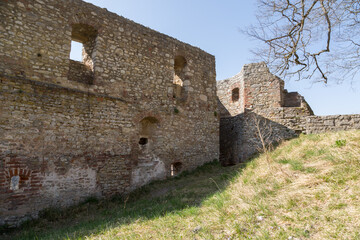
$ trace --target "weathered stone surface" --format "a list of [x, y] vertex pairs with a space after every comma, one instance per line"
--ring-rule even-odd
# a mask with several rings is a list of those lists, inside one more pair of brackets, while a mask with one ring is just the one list
[[[25, 1], [3, 1], [0, 5], [0, 28], [2, 36], [0, 42], [0, 224], [16, 225], [25, 219], [36, 217], [39, 211], [50, 206], [60, 207], [74, 204], [91, 196], [105, 197], [115, 194], [126, 193], [151, 181], [175, 175], [184, 170], [188, 170], [219, 157], [219, 119], [220, 123], [220, 159], [224, 165], [232, 165], [245, 160], [268, 144], [293, 137], [302, 132], [312, 133], [360, 128], [360, 115], [313, 116], [312, 110], [300, 94], [286, 92], [283, 81], [271, 73], [264, 63], [246, 64], [238, 75], [217, 83], [216, 89], [215, 57], [201, 50], [154, 31], [110, 12], [79, 0], [45, 0]], [[72, 40], [83, 43], [82, 62], [69, 60]]]
[[284, 139], [288, 139], [297, 135], [297, 133], [304, 131], [306, 126], [306, 120], [304, 116], [313, 115], [312, 111], [302, 96], [297, 93], [288, 93], [284, 88], [284, 81], [270, 73], [264, 62], [245, 65], [239, 74], [229, 79], [218, 82], [218, 89], [219, 107], [221, 116], [220, 125], [220, 159], [224, 165], [235, 164], [245, 160], [262, 148], [261, 137], [268, 144]]
[[[221, 116], [220, 123], [220, 159], [224, 165], [231, 165], [245, 160], [255, 153], [264, 149], [263, 143], [267, 145], [286, 139], [295, 137], [300, 133], [318, 133], [328, 131], [333, 131], [355, 129], [360, 129], [360, 115], [313, 116], [313, 112], [302, 96], [296, 92], [289, 93], [284, 88], [284, 82], [277, 77], [271, 74], [264, 63], [253, 64], [245, 65], [239, 74], [229, 79], [218, 82], [218, 89], [219, 107]], [[239, 96], [237, 96], [237, 91], [233, 89], [239, 89]]]
[[[215, 60], [213, 56], [201, 50], [154, 31], [110, 12], [79, 0], [43, 1], [5, 1], [0, 4], [0, 27], [2, 36], [0, 42], [0, 224], [16, 225], [22, 220], [36, 216], [40, 210], [52, 206], [68, 206], [91, 196], [105, 197], [110, 195], [126, 193], [155, 179], [162, 179], [172, 174], [171, 166], [176, 163], [177, 173], [188, 170], [219, 157], [219, 118], [213, 113], [217, 111]], [[69, 59], [72, 40], [83, 42], [83, 62], [75, 62]]]
[[354, 114], [350, 115], [341, 115], [319, 116], [312, 116], [306, 117], [306, 133], [308, 134], [315, 133], [319, 133], [329, 131], [337, 131], [355, 129], [360, 129], [360, 114]]

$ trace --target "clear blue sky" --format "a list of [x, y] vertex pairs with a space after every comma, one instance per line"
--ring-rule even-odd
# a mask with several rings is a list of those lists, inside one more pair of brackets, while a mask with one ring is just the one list
[[[240, 72], [243, 65], [251, 62], [252, 56], [249, 49], [256, 47], [259, 43], [251, 40], [239, 32], [239, 28], [245, 28], [255, 22], [256, 0], [184, 0], [180, 1], [172, 0], [85, 0], [95, 5], [109, 10], [136, 22], [200, 48], [216, 56], [216, 62], [217, 80], [221, 80], [232, 76]], [[285, 83], [285, 87], [290, 91], [297, 91], [304, 96], [317, 115], [345, 114], [360, 113], [360, 79], [352, 84], [345, 80], [342, 84], [328, 83], [326, 86], [322, 83], [314, 83], [310, 81], [302, 81], [298, 82], [290, 80]]]

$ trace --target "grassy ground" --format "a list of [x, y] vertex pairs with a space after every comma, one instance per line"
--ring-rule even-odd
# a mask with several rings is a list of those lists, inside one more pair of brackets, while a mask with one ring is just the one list
[[360, 130], [316, 135], [302, 135], [298, 138], [283, 143], [274, 151], [263, 154], [242, 165], [224, 168], [217, 163], [208, 164], [191, 173], [186, 173], [179, 177], [161, 182], [154, 183], [137, 191], [128, 199], [114, 199], [110, 201], [101, 202], [91, 199], [86, 203], [62, 212], [51, 210], [45, 212], [42, 219], [24, 226], [19, 230], [0, 237], [16, 239], [308, 239], [360, 239]]

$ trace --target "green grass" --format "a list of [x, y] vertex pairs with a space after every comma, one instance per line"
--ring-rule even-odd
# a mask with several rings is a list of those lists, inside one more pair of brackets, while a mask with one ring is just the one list
[[92, 198], [77, 206], [65, 210], [49, 209], [43, 212], [41, 219], [26, 224], [15, 231], [1, 235], [1, 239], [287, 239], [291, 238], [306, 239], [360, 239], [360, 130], [334, 133], [303, 135], [296, 139], [282, 143], [273, 152], [260, 155], [243, 164], [231, 167], [223, 167], [217, 162], [207, 164], [193, 172], [186, 172], [175, 178], [153, 183], [134, 192], [127, 198], [118, 197], [111, 200], [102, 201]]
[[292, 170], [297, 171], [305, 172], [309, 173], [313, 173], [317, 172], [317, 169], [312, 167], [304, 167], [304, 166], [303, 162], [299, 160], [285, 159], [280, 159], [278, 162], [282, 164], [289, 164], [291, 166]]

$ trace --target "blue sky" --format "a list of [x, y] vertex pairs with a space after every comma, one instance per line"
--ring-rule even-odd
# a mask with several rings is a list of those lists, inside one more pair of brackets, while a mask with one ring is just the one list
[[[239, 28], [245, 28], [256, 21], [255, 15], [256, 7], [256, 0], [184, 0], [180, 1], [172, 0], [85, 0], [95, 5], [109, 10], [136, 22], [160, 32], [176, 38], [179, 40], [200, 48], [216, 56], [216, 62], [217, 80], [228, 78], [240, 72], [243, 65], [252, 62], [253, 57], [250, 52], [251, 48], [255, 48], [259, 43], [250, 39], [239, 32]], [[285, 86], [289, 91], [297, 91], [303, 95], [314, 111], [316, 115], [349, 114], [360, 113], [360, 80], [352, 82], [346, 79], [342, 84], [331, 82], [326, 85], [322, 83], [313, 83], [311, 80], [297, 81], [290, 80], [285, 82]]]

